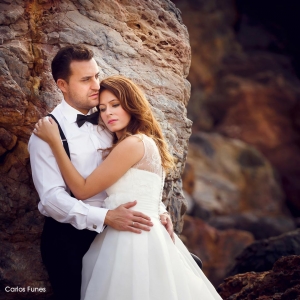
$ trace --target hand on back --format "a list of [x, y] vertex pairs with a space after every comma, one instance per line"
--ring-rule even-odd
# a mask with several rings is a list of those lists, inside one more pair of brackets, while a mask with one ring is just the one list
[[122, 231], [129, 231], [135, 233], [141, 233], [143, 229], [145, 231], [150, 231], [150, 229], [153, 225], [150, 218], [142, 213], [128, 209], [136, 205], [137, 201], [133, 201], [119, 206], [116, 209], [108, 211], [104, 222], [107, 225], [117, 230]]

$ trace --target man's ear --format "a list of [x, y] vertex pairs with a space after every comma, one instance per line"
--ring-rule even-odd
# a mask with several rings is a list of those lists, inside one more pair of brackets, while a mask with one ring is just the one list
[[64, 93], [66, 93], [68, 88], [68, 83], [63, 79], [59, 78], [57, 81], [57, 85], [60, 90]]

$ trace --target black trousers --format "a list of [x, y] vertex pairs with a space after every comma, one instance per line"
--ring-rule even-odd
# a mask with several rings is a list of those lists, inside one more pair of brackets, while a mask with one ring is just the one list
[[43, 262], [48, 272], [49, 277], [53, 290], [55, 300], [65, 300], [69, 299], [76, 300], [80, 300], [81, 277], [82, 265], [82, 258], [89, 248], [97, 233], [89, 230], [79, 230], [75, 228], [70, 224], [60, 223], [49, 217], [46, 217], [41, 239], [41, 252]]

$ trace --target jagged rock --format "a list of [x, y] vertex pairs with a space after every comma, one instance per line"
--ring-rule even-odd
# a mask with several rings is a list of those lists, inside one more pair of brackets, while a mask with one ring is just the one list
[[190, 93], [190, 84], [186, 79], [189, 69], [191, 57], [187, 31], [182, 22], [179, 11], [171, 1], [166, 0], [92, 1], [5, 0], [0, 3], [0, 161], [0, 237], [2, 244], [0, 273], [1, 283], [0, 299], [41, 299], [49, 297], [50, 289], [45, 293], [2, 293], [4, 285], [15, 286], [19, 284], [40, 287], [48, 287], [38, 252], [39, 237], [43, 226], [43, 219], [37, 211], [38, 198], [31, 180], [29, 158], [26, 145], [36, 121], [54, 108], [60, 101], [62, 96], [55, 84], [50, 73], [50, 64], [51, 60], [60, 47], [69, 44], [84, 43], [94, 51], [96, 60], [100, 68], [100, 77], [119, 73], [131, 78], [143, 88], [163, 129], [171, 149], [177, 159], [177, 170], [167, 178], [164, 194], [164, 199], [172, 215], [176, 231], [180, 233], [182, 226], [182, 216], [186, 208], [182, 191], [180, 178], [187, 153], [188, 141], [191, 131], [191, 122], [186, 116], [186, 107]]
[[272, 270], [267, 272], [257, 273], [252, 272], [241, 274], [225, 279], [223, 283], [217, 288], [223, 300], [246, 300], [250, 299], [261, 300], [296, 300], [300, 299], [300, 256], [287, 256], [279, 259], [274, 265]]
[[254, 239], [252, 234], [245, 231], [231, 229], [220, 231], [210, 226], [203, 221], [199, 219], [188, 216], [184, 216], [184, 225], [181, 237], [184, 242], [190, 251], [198, 256], [203, 261], [203, 272], [216, 287], [221, 283], [225, 276], [232, 267], [235, 261], [234, 258], [240, 254], [243, 250], [245, 248], [253, 243]]
[[296, 223], [289, 213], [284, 201], [284, 196], [275, 172], [270, 164], [261, 153], [241, 141], [225, 138], [217, 134], [198, 133], [191, 136], [187, 163], [183, 176], [183, 188], [186, 193], [189, 206], [188, 214], [202, 219], [219, 230], [230, 229], [246, 230], [252, 233], [256, 239], [260, 239], [278, 235], [296, 229]]
[[296, 225], [294, 220], [289, 217], [284, 215], [280, 216], [258, 216], [250, 212], [247, 213], [235, 214], [228, 216], [213, 216], [208, 220], [208, 224], [220, 230], [231, 229], [229, 228], [243, 230], [250, 232], [254, 235], [255, 239], [258, 240], [276, 236], [290, 231], [296, 229]]
[[270, 164], [261, 153], [254, 148], [238, 140], [225, 138], [218, 134], [198, 133], [191, 136], [188, 157], [188, 162], [192, 165], [195, 170], [195, 185], [192, 196], [199, 206], [211, 212], [214, 216], [238, 214], [247, 212], [259, 216], [271, 216], [275, 217], [286, 216], [290, 216], [284, 204], [284, 196], [274, 170]]
[[261, 240], [257, 241], [244, 249], [242, 253], [236, 257], [236, 264], [228, 274], [230, 276], [242, 273], [254, 271], [255, 272], [260, 272], [264, 271], [271, 270], [274, 264], [279, 258], [283, 256], [296, 255], [300, 255], [300, 229], [286, 233], [279, 236]]
[[[188, 112], [193, 121], [193, 133], [202, 130], [207, 131], [214, 130], [215, 124], [214, 115], [206, 109], [206, 104], [210, 99], [209, 97], [214, 94], [219, 84], [219, 78], [218, 73], [223, 66], [223, 62], [224, 58], [242, 50], [236, 38], [233, 26], [238, 17], [234, 1], [228, 0], [202, 1], [204, 0], [174, 0], [173, 2], [178, 6], [181, 11], [184, 22], [188, 29], [191, 41], [192, 57], [190, 72], [188, 77], [192, 87], [191, 99], [190, 99]], [[226, 111], [228, 103], [224, 105], [219, 112], [220, 114]]]
[[195, 171], [193, 165], [192, 165], [188, 162], [186, 162], [184, 170], [182, 177], [183, 190], [190, 195], [192, 195], [194, 191], [195, 187], [195, 182], [196, 180], [195, 175]]

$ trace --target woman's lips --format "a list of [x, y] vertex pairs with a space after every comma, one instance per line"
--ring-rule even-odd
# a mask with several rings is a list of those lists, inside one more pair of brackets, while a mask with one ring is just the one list
[[114, 122], [118, 120], [115, 119], [111, 119], [113, 120], [109, 120], [108, 123], [109, 124], [113, 123]]

